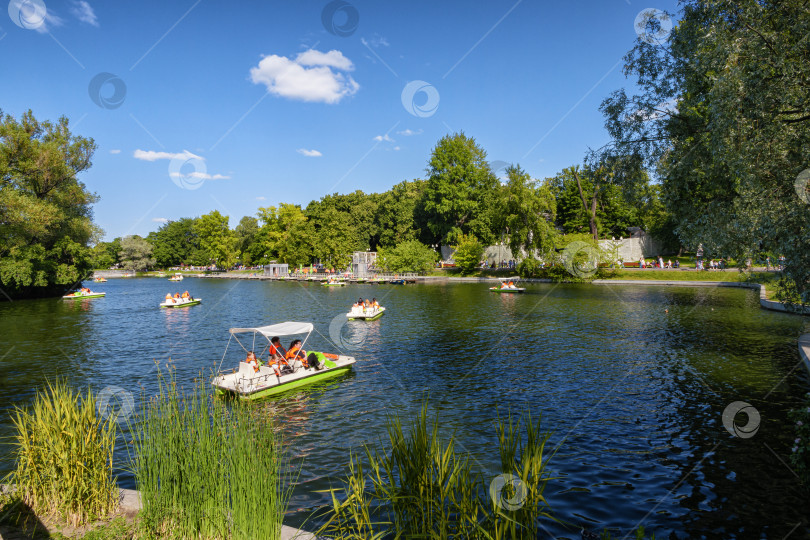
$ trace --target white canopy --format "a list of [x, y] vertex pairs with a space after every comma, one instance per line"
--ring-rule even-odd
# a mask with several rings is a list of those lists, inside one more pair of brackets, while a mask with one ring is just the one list
[[282, 323], [260, 327], [252, 328], [230, 328], [230, 334], [247, 333], [260, 333], [269, 338], [275, 336], [287, 336], [292, 335], [307, 334], [313, 331], [314, 327], [312, 323], [286, 321]]

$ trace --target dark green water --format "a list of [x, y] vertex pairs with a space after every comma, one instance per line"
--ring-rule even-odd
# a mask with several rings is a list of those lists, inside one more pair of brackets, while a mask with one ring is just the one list
[[[551, 484], [545, 495], [561, 519], [589, 528], [613, 527], [624, 531], [641, 524], [661, 538], [801, 538], [810, 535], [808, 496], [786, 464], [794, 436], [786, 415], [810, 388], [796, 348], [797, 335], [810, 331], [809, 319], [760, 309], [755, 293], [740, 289], [532, 284], [524, 295], [492, 294], [485, 284], [323, 287], [313, 284], [188, 279], [176, 285], [161, 279], [121, 279], [87, 286], [109, 293], [106, 298], [81, 301], [44, 300], [0, 304], [0, 436], [10, 434], [9, 409], [28, 402], [47, 377], [60, 374], [77, 387], [121, 387], [137, 396], [155, 389], [155, 362], [172, 362], [183, 385], [220, 363], [230, 327], [263, 325], [290, 320], [313, 321], [312, 348], [352, 353], [358, 361], [352, 374], [334, 383], [290, 394], [259, 405], [283, 416], [285, 435], [301, 468], [288, 522], [296, 525], [326, 499], [315, 491], [329, 488], [344, 471], [351, 450], [384, 436], [385, 415], [416, 413], [427, 393], [446, 433], [455, 430], [461, 449], [471, 452], [480, 471], [492, 476], [499, 461], [492, 423], [498, 412], [531, 410], [562, 445], [551, 466], [561, 479]], [[734, 401], [750, 402], [761, 414], [760, 430], [748, 440], [730, 435], [722, 425], [723, 410]], [[378, 322], [343, 322], [342, 315], [357, 297], [377, 296], [389, 310]], [[203, 298], [203, 305], [179, 310], [158, 310], [157, 305], [166, 292], [179, 288]], [[566, 538], [579, 538], [579, 531], [549, 524], [547, 532]], [[2, 447], [4, 472], [10, 467], [7, 445]], [[121, 484], [133, 488], [131, 476], [122, 472]]]

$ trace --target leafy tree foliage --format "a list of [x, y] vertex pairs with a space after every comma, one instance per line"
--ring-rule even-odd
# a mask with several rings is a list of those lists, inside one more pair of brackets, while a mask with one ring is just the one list
[[378, 251], [377, 262], [377, 266], [384, 268], [392, 272], [412, 272], [425, 273], [432, 269], [438, 259], [438, 253], [433, 249], [423, 244], [417, 240], [407, 240], [394, 247], [388, 248], [382, 248]]
[[432, 245], [458, 242], [461, 235], [473, 235], [488, 244], [495, 240], [499, 213], [499, 182], [486, 161], [486, 152], [471, 138], [461, 133], [443, 137], [433, 150], [428, 167], [428, 178], [421, 203], [420, 218], [424, 238]]
[[121, 238], [116, 238], [111, 242], [98, 242], [92, 249], [91, 261], [93, 269], [107, 269], [120, 262], [121, 244]]
[[238, 240], [236, 236], [228, 227], [229, 220], [228, 216], [223, 216], [219, 211], [215, 210], [198, 218], [194, 223], [193, 230], [199, 238], [200, 247], [207, 255], [208, 261], [213, 262], [217, 267], [228, 268], [234, 265], [240, 253], [237, 246]]
[[468, 274], [474, 272], [480, 263], [484, 252], [485, 247], [473, 235], [461, 235], [457, 237], [457, 244], [453, 246], [455, 250], [453, 257], [456, 264], [461, 270], [462, 274]]
[[244, 216], [236, 227], [234, 231], [237, 241], [236, 245], [242, 256], [242, 262], [246, 265], [250, 265], [254, 263], [254, 252], [252, 248], [259, 230], [258, 219], [251, 216]]
[[208, 264], [207, 257], [203, 256], [200, 262], [200, 245], [199, 238], [194, 229], [195, 220], [191, 218], [182, 218], [176, 221], [171, 221], [161, 225], [158, 231], [152, 232], [146, 238], [153, 247], [153, 254], [157, 266], [163, 268], [178, 266], [182, 264], [198, 264], [203, 265]]
[[256, 236], [253, 251], [255, 260], [277, 260], [295, 267], [311, 263], [314, 251], [315, 235], [314, 230], [300, 206], [291, 204], [281, 203], [278, 208], [272, 206], [259, 208], [257, 215], [261, 224], [260, 228]]
[[30, 110], [18, 120], [7, 114], [0, 123], [0, 283], [7, 296], [26, 297], [55, 295], [86, 277], [92, 265], [89, 243], [101, 233], [93, 223], [91, 205], [98, 200], [76, 176], [89, 168], [96, 146], [93, 140], [71, 134], [67, 118], [62, 117], [56, 123], [38, 121]]
[[155, 266], [155, 260], [152, 256], [153, 249], [151, 244], [141, 237], [137, 235], [124, 237], [121, 241], [121, 252], [120, 254], [121, 262], [126, 270], [131, 271], [145, 271]]
[[415, 221], [415, 213], [424, 191], [426, 182], [422, 180], [404, 181], [395, 185], [388, 191], [381, 195], [375, 217], [375, 225], [379, 235], [378, 242], [380, 246], [389, 247], [396, 246], [404, 242], [417, 239], [421, 236], [421, 232]]
[[522, 256], [522, 252], [530, 253], [535, 250], [546, 251], [552, 246], [553, 239], [556, 235], [553, 222], [556, 206], [553, 194], [548, 186], [539, 184], [518, 166], [511, 166], [506, 169], [508, 183], [503, 189], [504, 201], [502, 205], [504, 225], [508, 233], [511, 252], [516, 259]]
[[664, 203], [677, 222], [677, 233], [683, 243], [693, 248], [702, 243], [706, 252], [743, 260], [759, 251], [772, 251], [786, 256], [785, 282], [805, 304], [810, 300], [810, 206], [801, 195], [801, 173], [810, 167], [810, 65], [808, 58], [810, 14], [805, 1], [760, 2], [753, 0], [684, 0], [680, 23], [665, 43], [649, 43], [640, 40], [626, 58], [625, 72], [635, 77], [641, 93], [629, 96], [621, 89], [602, 102], [608, 129], [622, 151], [641, 153], [662, 178]]

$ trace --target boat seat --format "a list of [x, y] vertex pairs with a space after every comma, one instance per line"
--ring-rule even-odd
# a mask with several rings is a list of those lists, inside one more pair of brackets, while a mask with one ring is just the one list
[[255, 376], [255, 372], [253, 367], [249, 364], [245, 362], [240, 362], [239, 367], [238, 373], [243, 376], [247, 377], [251, 377]]
[[256, 375], [263, 376], [275, 376], [275, 370], [271, 368], [268, 366], [261, 366], [259, 371]]

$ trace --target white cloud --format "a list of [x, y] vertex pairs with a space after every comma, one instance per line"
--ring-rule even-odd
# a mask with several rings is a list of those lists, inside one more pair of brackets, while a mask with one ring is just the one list
[[121, 152], [121, 150], [119, 149], [112, 149], [108, 152], [111, 154], [120, 154]]
[[256, 200], [262, 201], [266, 200], [266, 197], [262, 196], [258, 196], [257, 198], [256, 196]]
[[423, 131], [421, 128], [416, 131], [410, 130], [411, 129], [406, 129], [402, 131], [398, 131], [397, 133], [404, 136], [411, 136], [418, 135], [423, 133]]
[[323, 154], [319, 151], [314, 149], [310, 150], [302, 148], [297, 150], [297, 152], [305, 156], [312, 157], [319, 157]]
[[250, 73], [251, 81], [255, 84], [264, 84], [267, 88], [268, 92], [285, 98], [311, 102], [338, 103], [342, 98], [355, 94], [359, 88], [359, 84], [350, 76], [339, 72], [354, 70], [353, 63], [339, 51], [333, 50], [326, 53], [311, 49], [301, 53], [293, 60], [283, 56], [271, 55], [263, 57], [257, 67], [251, 68]]
[[232, 177], [219, 174], [211, 175], [201, 172], [195, 172], [197, 171], [187, 174], [183, 174], [179, 172], [171, 172], [168, 176], [175, 178], [191, 178], [203, 180], [214, 180], [229, 179]]
[[402, 149], [398, 146], [396, 146], [393, 149], [394, 151], [398, 151]]
[[384, 46], [386, 47], [389, 46], [389, 43], [385, 37], [378, 35], [380, 34], [376, 34], [368, 40], [361, 38], [361, 43], [366, 46], [371, 46], [377, 48]]
[[147, 151], [136, 149], [133, 154], [133, 157], [137, 159], [151, 162], [162, 159], [179, 159], [183, 160], [196, 159], [204, 161], [203, 157], [194, 154], [186, 150], [181, 153]]
[[73, 2], [72, 13], [81, 21], [94, 26], [99, 27], [97, 18], [92, 8], [88, 2], [83, 0], [78, 0]]
[[335, 68], [339, 70], [348, 71], [352, 71], [354, 67], [351, 61], [347, 58], [338, 50], [332, 50], [325, 53], [312, 49], [298, 54], [295, 60], [296, 63], [303, 66], [327, 66]]
[[152, 218], [152, 222], [161, 223], [167, 223], [169, 220], [167, 218], [159, 217], [155, 217], [157, 218]]
[[383, 134], [385, 135], [379, 135], [374, 137], [373, 140], [378, 141], [386, 141], [391, 142], [395, 141], [387, 134]]

